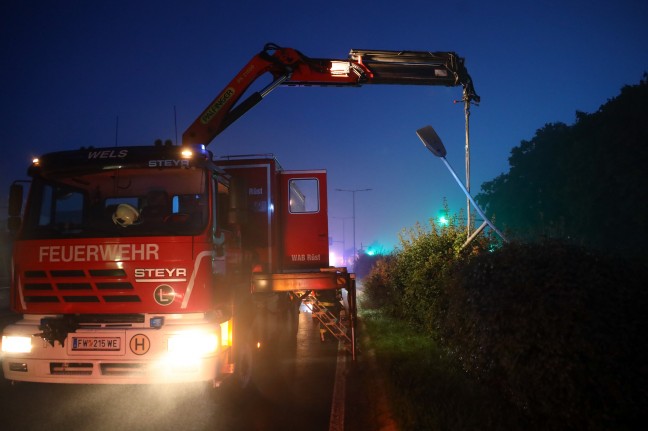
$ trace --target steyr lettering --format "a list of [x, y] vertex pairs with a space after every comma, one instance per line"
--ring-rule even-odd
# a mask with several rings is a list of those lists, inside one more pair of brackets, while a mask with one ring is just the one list
[[138, 268], [134, 270], [134, 274], [136, 278], [156, 278], [179, 277], [187, 277], [187, 272], [186, 268]]
[[148, 165], [150, 167], [189, 167], [189, 161], [187, 160], [149, 160]]

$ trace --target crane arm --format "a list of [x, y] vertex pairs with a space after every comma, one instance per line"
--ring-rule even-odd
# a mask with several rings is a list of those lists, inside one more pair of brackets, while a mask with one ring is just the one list
[[[347, 60], [309, 58], [297, 50], [290, 48], [283, 48], [273, 44], [266, 44], [263, 51], [253, 57], [197, 118], [184, 133], [182, 139], [183, 144], [202, 144], [207, 145], [219, 134], [273, 90], [280, 85], [333, 86], [359, 86], [367, 84], [382, 84], [463, 86], [465, 100], [479, 102], [479, 97], [475, 92], [471, 79], [465, 67], [462, 59], [452, 52], [351, 50]], [[247, 89], [260, 77], [269, 72], [274, 80], [263, 89], [252, 94], [237, 105]]]

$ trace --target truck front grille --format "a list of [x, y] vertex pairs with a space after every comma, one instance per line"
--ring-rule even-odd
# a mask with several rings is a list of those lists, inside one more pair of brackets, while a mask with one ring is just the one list
[[140, 296], [135, 292], [132, 284], [128, 281], [124, 281], [126, 274], [124, 270], [118, 269], [70, 269], [66, 270], [28, 270], [24, 272], [24, 298], [27, 303], [63, 303], [67, 304], [76, 303], [126, 303], [141, 302]]
[[101, 374], [108, 376], [142, 376], [146, 373], [146, 368], [145, 364], [131, 363], [101, 363], [100, 366]]
[[51, 362], [50, 365], [50, 374], [55, 375], [92, 375], [93, 363], [79, 363], [55, 362]]
[[[146, 365], [138, 363], [108, 363], [98, 363], [99, 372], [103, 376], [142, 376], [146, 374]], [[64, 375], [89, 376], [93, 374], [94, 366], [93, 362], [50, 362], [50, 375]]]

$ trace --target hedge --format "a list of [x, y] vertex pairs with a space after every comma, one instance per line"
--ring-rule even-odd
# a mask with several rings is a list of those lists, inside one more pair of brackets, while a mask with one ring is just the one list
[[397, 252], [379, 262], [364, 282], [367, 306], [377, 306], [421, 330], [440, 343], [465, 371], [483, 384], [496, 388], [541, 428], [562, 429], [632, 429], [634, 423], [645, 423], [644, 413], [647, 396], [646, 337], [648, 328], [644, 316], [648, 300], [646, 289], [647, 272], [645, 263], [622, 261], [556, 242], [536, 244], [507, 244], [491, 252], [484, 241], [475, 249], [459, 251], [459, 232], [433, 230], [414, 232]]

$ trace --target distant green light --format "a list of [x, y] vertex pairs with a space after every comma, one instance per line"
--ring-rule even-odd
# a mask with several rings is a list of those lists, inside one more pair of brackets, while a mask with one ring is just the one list
[[438, 219], [439, 224], [443, 225], [441, 226], [445, 226], [449, 225], [449, 219], [445, 216], [440, 216]]

